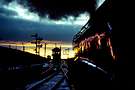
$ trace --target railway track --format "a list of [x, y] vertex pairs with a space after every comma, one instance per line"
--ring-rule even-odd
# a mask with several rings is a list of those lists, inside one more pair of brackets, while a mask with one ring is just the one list
[[47, 77], [41, 80], [26, 86], [26, 90], [70, 90], [70, 87], [67, 81], [67, 76], [64, 76], [66, 75], [62, 72], [64, 71], [60, 69], [60, 70], [55, 72]]

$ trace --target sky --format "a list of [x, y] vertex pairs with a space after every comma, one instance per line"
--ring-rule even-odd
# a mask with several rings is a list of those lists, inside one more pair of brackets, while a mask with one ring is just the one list
[[[31, 36], [31, 34], [36, 33], [38, 33], [40, 37], [41, 37], [45, 40], [50, 40], [59, 41], [70, 42], [71, 44], [73, 36], [80, 30], [82, 26], [86, 24], [86, 23], [90, 18], [90, 12], [92, 12], [93, 8], [97, 5], [97, 7], [101, 4], [95, 4], [95, 0], [74, 0], [74, 3], [73, 0], [31, 0], [0, 0], [0, 40], [4, 40], [23, 41], [28, 41], [32, 39]], [[103, 0], [97, 0], [99, 3], [105, 1]]]
[[[57, 42], [51, 41], [45, 41], [49, 43], [46, 44], [46, 54], [45, 51], [45, 47], [44, 49], [45, 46], [43, 42], [42, 45], [43, 45], [40, 49], [40, 54], [39, 55], [43, 57], [48, 57], [46, 56], [50, 55], [52, 59], [52, 49], [56, 47], [60, 47], [59, 48], [61, 47], [61, 58], [64, 59], [70, 58], [74, 57], [75, 54], [72, 48], [72, 44], [68, 43]], [[19, 50], [31, 53], [34, 54], [36, 54], [35, 49], [35, 44], [30, 43], [32, 42], [28, 42], [24, 41], [22, 45], [22, 41], [20, 42], [19, 40], [18, 42], [14, 41], [7, 41], [9, 42], [5, 41], [0, 41], [0, 46], [7, 47], [8, 49], [10, 45], [10, 48]], [[23, 45], [25, 47], [24, 51], [23, 49]], [[67, 50], [68, 48], [69, 50], [70, 51]], [[55, 44], [56, 43], [58, 44]]]
[[31, 7], [29, 6], [24, 6], [24, 4], [20, 4], [19, 1], [21, 0], [8, 0], [11, 2], [6, 2], [6, 0], [2, 0], [0, 3], [0, 40], [6, 40], [23, 41], [28, 41], [32, 39], [31, 36], [31, 34], [36, 33], [38, 33], [39, 36], [46, 40], [62, 41], [67, 42], [72, 42], [73, 35], [79, 31], [83, 25], [87, 22], [89, 18], [89, 14], [87, 12], [81, 13], [76, 17], [70, 15], [67, 17], [66, 18], [62, 17], [59, 19], [55, 19], [49, 18], [49, 14], [44, 15], [46, 16], [40, 16], [37, 12], [33, 12], [27, 7]]
[[[9, 42], [8, 46], [13, 40], [15, 44], [16, 45], [12, 45], [13, 47], [18, 46], [17, 42], [22, 41], [27, 41], [27, 43], [29, 43], [34, 39], [30, 36], [32, 35], [36, 33], [37, 33], [39, 37], [43, 38], [44, 40], [53, 41], [60, 41], [66, 45], [68, 47], [64, 47], [63, 50], [67, 48], [72, 48], [72, 40], [74, 35], [81, 30], [82, 26], [84, 26], [90, 18], [91, 14], [97, 8], [106, 0], [0, 0], [0, 41], [7, 41]], [[27, 47], [30, 47], [26, 51], [33, 53], [36, 53], [30, 48], [33, 45]], [[52, 45], [47, 55], [51, 55], [51, 50], [53, 47]], [[1, 43], [1, 45], [5, 45], [5, 43]], [[43, 49], [42, 51], [42, 57], [43, 55]], [[20, 48], [18, 49], [23, 49], [21, 48]]]

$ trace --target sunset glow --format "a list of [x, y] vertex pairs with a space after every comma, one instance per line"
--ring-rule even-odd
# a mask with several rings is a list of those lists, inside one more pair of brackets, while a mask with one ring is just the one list
[[[45, 55], [44, 43], [41, 49], [40, 47], [40, 56], [44, 57], [48, 57], [46, 56], [50, 55], [52, 59], [52, 49], [56, 47], [55, 46], [59, 48], [61, 47], [62, 51], [61, 49], [61, 58], [64, 59], [75, 57], [73, 56], [75, 55], [73, 50], [72, 49], [72, 44], [68, 43], [56, 44], [52, 41], [52, 42], [46, 44], [46, 53]], [[33, 44], [29, 42], [17, 42], [11, 41], [7, 42], [5, 41], [1, 41], [0, 44], [0, 46], [8, 47], [9, 49], [9, 47], [15, 49], [17, 49], [23, 51], [23, 47], [24, 45], [25, 49], [24, 51], [27, 52], [34, 54], [36, 54], [35, 51], [35, 44]], [[67, 48], [69, 48], [69, 52], [65, 53], [67, 54], [64, 53]]]

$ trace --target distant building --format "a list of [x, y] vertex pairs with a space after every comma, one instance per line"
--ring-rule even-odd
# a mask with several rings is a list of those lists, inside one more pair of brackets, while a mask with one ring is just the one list
[[54, 67], [59, 68], [61, 60], [61, 49], [57, 47], [56, 47], [53, 49], [52, 50], [53, 61]]

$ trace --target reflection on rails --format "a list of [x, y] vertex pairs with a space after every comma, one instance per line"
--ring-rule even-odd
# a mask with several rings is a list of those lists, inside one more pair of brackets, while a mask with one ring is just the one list
[[63, 90], [61, 89], [66, 90], [70, 90], [70, 89], [65, 76], [64, 75], [62, 71], [57, 71], [52, 74], [41, 80], [26, 86], [26, 90], [53, 90], [57, 89], [58, 90]]

